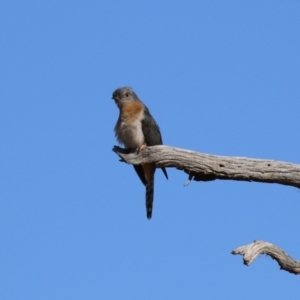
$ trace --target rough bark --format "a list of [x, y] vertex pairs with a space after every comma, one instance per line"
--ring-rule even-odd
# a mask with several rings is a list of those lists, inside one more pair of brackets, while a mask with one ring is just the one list
[[255, 241], [248, 245], [242, 246], [235, 249], [231, 253], [235, 255], [243, 255], [244, 264], [248, 266], [256, 259], [258, 255], [263, 254], [269, 255], [273, 259], [277, 261], [281, 269], [297, 275], [300, 275], [300, 261], [296, 261], [292, 258], [286, 253], [282, 250], [276, 246], [268, 242], [262, 241]]
[[280, 161], [270, 160], [255, 159], [240, 157], [226, 157], [200, 153], [188, 150], [161, 145], [145, 148], [138, 153], [134, 152], [128, 153], [128, 151], [116, 146], [112, 149], [126, 162], [132, 164], [138, 164], [154, 162], [159, 167], [173, 167], [186, 172], [189, 176], [189, 180], [202, 181], [210, 181], [218, 179], [229, 180], [250, 181], [282, 184], [300, 188], [300, 165]]

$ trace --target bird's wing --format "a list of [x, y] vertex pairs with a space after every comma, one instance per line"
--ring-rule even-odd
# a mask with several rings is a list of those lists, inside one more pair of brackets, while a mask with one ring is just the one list
[[146, 179], [144, 171], [142, 165], [133, 165], [136, 172], [142, 182], [146, 187], [147, 184], [147, 179]]
[[[145, 107], [144, 112], [144, 117], [141, 122], [142, 124], [142, 129], [146, 145], [149, 146], [162, 145], [162, 139], [159, 127], [154, 119], [151, 115], [147, 107]], [[168, 176], [165, 168], [163, 166], [162, 171], [168, 180]]]

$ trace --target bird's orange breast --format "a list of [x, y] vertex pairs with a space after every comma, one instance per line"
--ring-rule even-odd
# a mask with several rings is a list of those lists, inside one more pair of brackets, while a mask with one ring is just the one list
[[141, 122], [143, 118], [144, 105], [140, 102], [136, 101], [134, 102], [130, 102], [123, 105], [120, 110], [120, 115], [117, 123], [115, 129], [116, 135], [119, 142], [123, 144], [128, 148], [139, 148], [144, 142], [144, 135], [142, 129], [142, 124]]
[[137, 119], [141, 118], [142, 111], [144, 110], [144, 107], [142, 103], [135, 101], [137, 102], [133, 102], [125, 104], [121, 109], [121, 118], [123, 122], [132, 123], [136, 121]]

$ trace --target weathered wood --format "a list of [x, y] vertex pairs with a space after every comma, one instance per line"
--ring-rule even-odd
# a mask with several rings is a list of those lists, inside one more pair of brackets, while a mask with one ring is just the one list
[[145, 148], [139, 152], [129, 153], [126, 150], [116, 146], [112, 149], [125, 161], [131, 164], [138, 164], [154, 162], [159, 167], [174, 167], [180, 170], [184, 170], [189, 176], [189, 180], [202, 181], [210, 181], [218, 179], [229, 180], [248, 181], [252, 181], [270, 183], [275, 183], [300, 188], [300, 165], [284, 162], [272, 160], [253, 159], [241, 157], [228, 157], [205, 154], [183, 149], [160, 145]]
[[277, 261], [281, 269], [282, 269], [291, 273], [298, 275], [300, 274], [300, 261], [296, 261], [292, 258], [286, 253], [278, 247], [268, 242], [262, 241], [257, 241], [252, 242], [251, 244], [239, 247], [232, 251], [231, 253], [235, 255], [243, 255], [244, 264], [248, 266], [256, 259], [258, 255], [263, 254], [269, 255], [273, 259]]

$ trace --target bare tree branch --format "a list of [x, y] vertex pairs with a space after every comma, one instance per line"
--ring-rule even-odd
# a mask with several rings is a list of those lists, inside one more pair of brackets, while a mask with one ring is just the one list
[[248, 266], [256, 259], [258, 255], [263, 254], [269, 255], [273, 259], [277, 261], [281, 269], [282, 269], [291, 273], [298, 275], [300, 274], [300, 261], [296, 261], [293, 259], [286, 253], [282, 250], [276, 246], [268, 242], [262, 241], [255, 241], [248, 245], [242, 246], [235, 249], [231, 253], [235, 255], [243, 255], [244, 264]]
[[[251, 181], [270, 183], [276, 183], [300, 188], [300, 165], [271, 160], [253, 159], [241, 157], [232, 157], [218, 156], [200, 153], [188, 150], [170, 147], [162, 145], [160, 146], [147, 147], [139, 152], [129, 152], [128, 150], [115, 146], [112, 150], [119, 155], [122, 161], [132, 164], [141, 164], [154, 162], [157, 167], [173, 167], [186, 172], [189, 176], [189, 180], [204, 181], [210, 181], [218, 179], [228, 180]], [[300, 274], [300, 261], [296, 261], [278, 247], [270, 243], [262, 241], [255, 241], [248, 245], [237, 248], [230, 253], [237, 255], [243, 255], [244, 259], [244, 264], [248, 266], [261, 254], [265, 254], [276, 260], [279, 264], [280, 268], [294, 274]]]
[[218, 179], [228, 180], [251, 181], [270, 183], [276, 183], [300, 188], [300, 165], [271, 160], [254, 159], [239, 157], [232, 157], [218, 156], [200, 153], [188, 150], [161, 145], [161, 146], [146, 147], [139, 152], [129, 153], [124, 149], [116, 146], [112, 149], [116, 153], [126, 162], [132, 164], [140, 164], [154, 162], [159, 167], [174, 167], [180, 170], [184, 170], [189, 176], [189, 180], [204, 181], [210, 181]]

